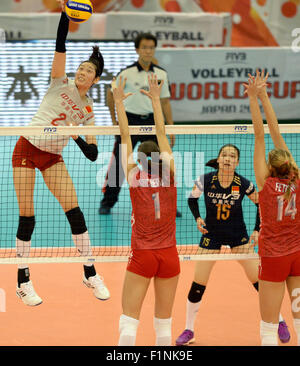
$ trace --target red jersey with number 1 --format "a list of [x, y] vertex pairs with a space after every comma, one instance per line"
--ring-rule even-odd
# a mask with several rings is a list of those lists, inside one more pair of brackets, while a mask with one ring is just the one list
[[282, 199], [287, 187], [288, 180], [275, 177], [268, 177], [265, 182], [263, 188], [259, 193], [259, 203], [261, 222], [261, 226], [258, 243], [259, 247], [258, 254], [263, 257], [276, 257], [290, 254], [300, 250], [300, 180], [292, 189], [291, 199], [287, 202]]
[[132, 228], [131, 245], [132, 249], [159, 249], [176, 246], [176, 221], [177, 199], [177, 190], [173, 182], [167, 186], [163, 186], [161, 179], [157, 176], [151, 176], [147, 173], [138, 169], [130, 186], [130, 194], [132, 205]]

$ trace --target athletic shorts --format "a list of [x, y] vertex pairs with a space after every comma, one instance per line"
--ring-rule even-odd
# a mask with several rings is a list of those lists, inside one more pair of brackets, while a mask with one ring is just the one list
[[180, 272], [180, 266], [178, 254], [176, 246], [172, 246], [172, 247], [160, 249], [132, 249], [128, 261], [127, 270], [147, 278], [157, 277], [164, 278], [171, 278], [177, 276]]
[[300, 250], [291, 254], [285, 256], [275, 257], [260, 257], [259, 272], [259, 279], [261, 280], [273, 282], [282, 282], [286, 280], [290, 276], [300, 276]]
[[43, 171], [49, 168], [57, 163], [64, 161], [62, 156], [57, 154], [53, 154], [48, 152], [43, 151], [39, 149], [33, 145], [26, 139], [24, 137], [20, 137], [15, 146], [12, 158], [12, 165], [15, 169], [15, 167], [21, 167], [34, 169], [36, 168]]
[[238, 236], [232, 237], [230, 240], [222, 238], [218, 238], [215, 236], [209, 233], [202, 235], [200, 242], [199, 247], [210, 250], [220, 250], [222, 245], [231, 247], [232, 248], [244, 245], [248, 243], [249, 241], [249, 237], [246, 231], [245, 233], [242, 233]]

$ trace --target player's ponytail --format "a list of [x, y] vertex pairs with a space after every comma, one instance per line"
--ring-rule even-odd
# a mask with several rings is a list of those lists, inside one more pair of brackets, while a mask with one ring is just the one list
[[284, 150], [278, 149], [274, 149], [269, 152], [270, 175], [273, 177], [276, 177], [284, 179], [288, 179], [286, 191], [284, 195], [284, 199], [288, 201], [290, 199], [292, 192], [295, 188], [297, 181], [299, 178], [299, 172], [298, 168], [293, 161], [291, 156], [289, 152]]
[[98, 46], [93, 46], [93, 51], [90, 57], [89, 58], [89, 62], [93, 63], [96, 67], [96, 77], [100, 77], [102, 74], [104, 66], [104, 60], [102, 55]]
[[217, 170], [218, 170], [219, 166], [219, 163], [217, 161], [218, 159], [216, 158], [214, 159], [212, 159], [205, 164], [206, 166], [211, 167]]
[[102, 55], [98, 46], [93, 46], [93, 50], [88, 60], [83, 61], [81, 64], [85, 62], [89, 62], [96, 66], [96, 73], [95, 77], [99, 77], [102, 75], [104, 67], [104, 60]]

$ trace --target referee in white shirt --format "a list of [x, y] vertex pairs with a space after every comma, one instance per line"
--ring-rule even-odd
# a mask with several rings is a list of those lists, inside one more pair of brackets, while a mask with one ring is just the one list
[[[133, 126], [154, 125], [154, 120], [151, 100], [146, 96], [140, 92], [140, 89], [148, 90], [148, 77], [149, 73], [156, 73], [158, 80], [163, 80], [164, 84], [161, 91], [161, 104], [166, 124], [173, 125], [173, 121], [170, 100], [170, 93], [167, 72], [155, 63], [153, 63], [157, 40], [151, 33], [142, 33], [135, 40], [135, 45], [136, 51], [139, 57], [136, 62], [119, 72], [117, 76], [117, 82], [121, 75], [124, 80], [126, 77], [125, 93], [134, 93], [123, 101], [128, 119], [129, 125]], [[105, 182], [102, 190], [104, 194], [99, 210], [99, 214], [104, 215], [110, 214], [111, 209], [117, 201], [121, 187], [125, 178], [120, 159], [120, 148], [121, 140], [119, 135], [117, 135], [113, 151], [113, 157], [107, 173]], [[110, 112], [113, 124], [118, 125], [116, 118], [114, 102], [112, 92], [108, 88], [107, 95], [107, 102]], [[153, 140], [157, 143], [156, 135], [131, 135], [132, 140], [133, 150], [138, 142], [143, 142], [149, 140]], [[175, 135], [170, 135], [171, 148], [175, 142]], [[177, 217], [181, 217], [181, 213], [177, 210]]]

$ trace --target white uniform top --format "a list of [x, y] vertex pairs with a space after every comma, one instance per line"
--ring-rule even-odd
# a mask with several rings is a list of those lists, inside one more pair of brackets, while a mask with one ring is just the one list
[[125, 76], [127, 78], [124, 90], [124, 93], [134, 93], [124, 100], [124, 105], [126, 112], [127, 112], [139, 115], [145, 115], [153, 112], [152, 103], [150, 98], [140, 92], [140, 89], [149, 90], [148, 75], [152, 73], [156, 74], [158, 80], [163, 80], [164, 84], [161, 90], [160, 98], [169, 98], [170, 96], [169, 85], [167, 73], [164, 69], [152, 63], [150, 67], [148, 72], [144, 70], [138, 62], [135, 63], [120, 71], [116, 78], [117, 83], [121, 75], [124, 81]]
[[[66, 75], [64, 77], [52, 79], [49, 87], [45, 95], [37, 112], [34, 116], [29, 124], [31, 126], [67, 126], [68, 122], [75, 126], [80, 124], [87, 125], [93, 125], [95, 122], [93, 110], [93, 102], [91, 98], [86, 97], [86, 101], [82, 100], [74, 81], [69, 79], [68, 79]], [[45, 136], [27, 136], [26, 139], [32, 144], [41, 150], [56, 154], [61, 154], [62, 150], [68, 143], [70, 136], [43, 135]]]

